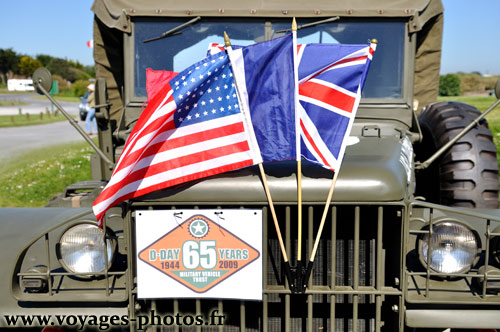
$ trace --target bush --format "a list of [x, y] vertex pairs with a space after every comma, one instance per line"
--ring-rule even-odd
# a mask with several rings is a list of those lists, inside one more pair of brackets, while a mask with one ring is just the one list
[[470, 73], [472, 74], [461, 75], [460, 78], [460, 83], [461, 91], [462, 93], [469, 92], [480, 92], [485, 91], [485, 86], [483, 82], [483, 79], [481, 75], [477, 73]]
[[62, 94], [66, 93], [69, 89], [68, 81], [59, 75], [52, 75], [53, 81], [57, 81], [58, 83], [59, 94]]
[[28, 56], [24, 56], [22, 57], [21, 57], [18, 65], [20, 74], [26, 75], [28, 76], [32, 76], [34, 72], [37, 68], [42, 67], [42, 63], [39, 61]]
[[445, 75], [441, 75], [440, 77], [439, 84], [439, 95], [442, 96], [456, 96], [460, 95], [460, 88], [461, 82], [459, 77], [455, 74], [449, 74]]
[[89, 81], [85, 80], [77, 80], [72, 86], [73, 95], [77, 97], [82, 96], [84, 96], [87, 90], [87, 86], [91, 83]]
[[489, 77], [485, 77], [483, 80], [484, 86], [486, 91], [494, 90], [498, 79], [500, 78], [499, 76], [491, 76]]

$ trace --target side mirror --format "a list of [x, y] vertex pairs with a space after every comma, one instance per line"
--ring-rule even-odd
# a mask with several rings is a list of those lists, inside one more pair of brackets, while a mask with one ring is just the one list
[[496, 84], [495, 89], [495, 94], [497, 99], [500, 99], [500, 79], [499, 79]]
[[51, 74], [49, 70], [43, 67], [40, 67], [35, 70], [32, 77], [35, 88], [37, 92], [37, 93], [42, 95], [44, 94], [40, 88], [41, 87], [48, 93], [52, 87], [52, 78]]

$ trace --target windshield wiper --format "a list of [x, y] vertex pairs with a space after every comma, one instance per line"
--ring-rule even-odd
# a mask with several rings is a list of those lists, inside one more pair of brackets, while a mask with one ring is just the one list
[[[314, 22], [302, 25], [297, 26], [297, 30], [310, 27], [321, 24], [335, 21], [339, 19], [341, 17], [337, 16], [336, 17], [332, 17], [327, 19]], [[288, 29], [286, 29], [277, 31], [276, 33], [283, 33], [287, 32], [292, 31], [292, 28]]]
[[180, 30], [187, 26], [192, 24], [200, 20], [201, 18], [202, 17], [198, 16], [172, 29], [167, 31], [160, 35], [160, 36], [149, 39], [142, 41], [145, 43], [165, 38], [175, 35], [181, 34], [182, 32], [178, 30]]

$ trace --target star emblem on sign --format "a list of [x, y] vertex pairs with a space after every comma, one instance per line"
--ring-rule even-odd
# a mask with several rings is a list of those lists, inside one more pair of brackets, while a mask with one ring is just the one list
[[190, 223], [189, 227], [189, 231], [193, 237], [197, 238], [201, 238], [205, 236], [208, 232], [209, 228], [208, 224], [203, 220], [201, 219], [196, 219]]

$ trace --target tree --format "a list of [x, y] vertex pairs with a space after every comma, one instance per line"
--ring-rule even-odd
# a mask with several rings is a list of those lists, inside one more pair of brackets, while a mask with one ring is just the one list
[[87, 65], [86, 67], [85, 65], [83, 70], [89, 74], [90, 76], [91, 77], [95, 78], [96, 77], [95, 66], [91, 65]]
[[7, 75], [9, 71], [16, 72], [17, 72], [19, 60], [19, 56], [11, 48], [7, 49], [0, 49], [0, 71], [2, 82], [4, 85], [6, 80], [6, 75]]
[[44, 54], [39, 54], [36, 56], [36, 60], [40, 61], [42, 64], [42, 66], [46, 67], [48, 64], [53, 58], [52, 56]]
[[441, 75], [440, 77], [439, 84], [439, 95], [442, 96], [458, 96], [460, 93], [460, 78], [455, 74], [449, 74], [445, 75]]
[[58, 58], [53, 58], [46, 66], [49, 71], [54, 75], [59, 75], [63, 78], [71, 82], [74, 82], [77, 78], [75, 74], [71, 69], [70, 65], [66, 60]]
[[42, 67], [42, 63], [39, 61], [29, 56], [22, 56], [19, 62], [19, 70], [20, 74], [31, 76], [32, 76], [33, 73], [37, 68]]

